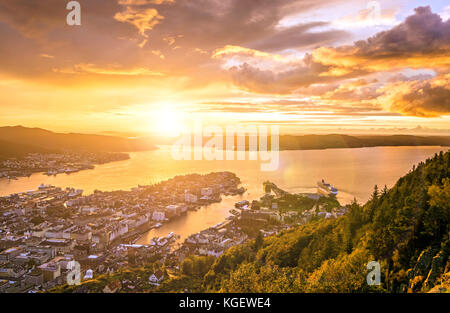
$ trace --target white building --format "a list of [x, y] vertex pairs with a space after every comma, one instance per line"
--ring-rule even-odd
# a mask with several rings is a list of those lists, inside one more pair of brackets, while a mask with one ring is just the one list
[[152, 220], [157, 221], [161, 221], [165, 220], [165, 213], [161, 211], [154, 211], [152, 215]]
[[79, 196], [81, 196], [83, 192], [83, 190], [82, 189], [78, 189], [76, 190], [75, 190], [69, 193], [68, 196], [68, 197], [73, 198]]
[[177, 214], [178, 209], [179, 211], [179, 206], [177, 205], [170, 205], [166, 206], [166, 212], [167, 212], [169, 216]]
[[188, 203], [193, 203], [197, 202], [198, 198], [197, 196], [190, 193], [185, 193], [185, 202]]
[[88, 280], [93, 278], [93, 271], [92, 269], [88, 269], [86, 272], [85, 277], [84, 275], [84, 280]]
[[150, 274], [149, 281], [150, 283], [155, 285], [159, 285], [159, 284], [164, 278], [164, 273], [160, 270], [157, 271], [151, 275]]
[[211, 196], [213, 193], [213, 189], [209, 187], [205, 187], [207, 188], [202, 188], [201, 191], [201, 195], [204, 196]]
[[109, 241], [113, 241], [115, 239], [120, 237], [125, 234], [129, 231], [128, 225], [124, 223], [123, 224], [119, 224], [119, 226], [114, 228], [111, 232], [109, 237]]

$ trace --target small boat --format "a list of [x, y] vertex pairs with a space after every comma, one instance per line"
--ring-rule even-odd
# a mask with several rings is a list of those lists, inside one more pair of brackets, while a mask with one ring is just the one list
[[159, 228], [163, 225], [160, 223], [158, 223], [154, 225], [154, 228]]
[[74, 173], [79, 171], [79, 169], [73, 168], [69, 168], [65, 170], [65, 173], [68, 174]]
[[233, 209], [229, 210], [230, 213], [236, 216], [240, 215], [240, 211], [239, 213], [236, 209]]
[[242, 208], [249, 205], [250, 204], [249, 201], [245, 200], [241, 200], [243, 201], [240, 201], [236, 203], [235, 202], [235, 207], [238, 208]]

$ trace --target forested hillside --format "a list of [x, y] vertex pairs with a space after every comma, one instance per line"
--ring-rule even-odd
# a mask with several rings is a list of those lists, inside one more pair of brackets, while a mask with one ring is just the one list
[[340, 148], [358, 148], [365, 147], [388, 146], [450, 146], [450, 137], [446, 136], [426, 136], [404, 135], [394, 135], [362, 136], [354, 136], [339, 134], [330, 134], [328, 135], [299, 135], [295, 136], [289, 135], [284, 135], [280, 136], [280, 150], [302, 150], [317, 149]]
[[[232, 248], [218, 259], [204, 278], [203, 285], [204, 291], [239, 292], [425, 292], [435, 287], [433, 292], [448, 283], [450, 242], [449, 237], [450, 213], [450, 152], [436, 155], [415, 167], [405, 176], [399, 179], [392, 189], [379, 191], [376, 186], [370, 200], [362, 206], [355, 202], [351, 204], [349, 214], [335, 220], [319, 220], [277, 236], [266, 238], [259, 244], [252, 243]], [[366, 283], [367, 263], [371, 261], [378, 261], [381, 265], [382, 276], [380, 287], [370, 286]]]
[[22, 157], [30, 153], [53, 153], [58, 150], [53, 150], [41, 147], [31, 145], [23, 144], [12, 142], [0, 140], [0, 160], [12, 158]]

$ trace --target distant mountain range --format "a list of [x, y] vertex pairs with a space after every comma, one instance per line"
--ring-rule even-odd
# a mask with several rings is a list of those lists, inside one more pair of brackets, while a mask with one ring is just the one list
[[[325, 135], [280, 135], [279, 140], [279, 150], [310, 150], [321, 149], [344, 148], [357, 148], [383, 146], [450, 146], [450, 136], [426, 136], [404, 135], [359, 135], [355, 136], [339, 134], [329, 134]], [[177, 139], [165, 139], [153, 137], [151, 141], [160, 144], [169, 144]], [[210, 137], [202, 137], [202, 146], [211, 139]], [[249, 143], [249, 136], [245, 136], [246, 148], [248, 151]], [[223, 142], [223, 147], [226, 148], [226, 138], [224, 135]], [[267, 145], [270, 150], [270, 135], [267, 139], [268, 143]], [[234, 145], [237, 146], [237, 140], [235, 135]], [[191, 138], [191, 144], [195, 145], [194, 140]]]
[[393, 135], [385, 136], [381, 135], [371, 136], [355, 136], [335, 134], [328, 135], [312, 135], [294, 136], [288, 135], [280, 136], [280, 150], [305, 150], [316, 149], [339, 148], [356, 148], [382, 146], [450, 146], [450, 137], [438, 136], [428, 136], [400, 135]]
[[50, 153], [65, 150], [80, 151], [103, 152], [127, 152], [151, 150], [156, 148], [147, 138], [137, 139], [133, 139], [110, 136], [72, 133], [67, 134], [54, 132], [38, 128], [29, 128], [21, 126], [7, 126], [5, 127], [0, 127], [0, 158], [13, 157], [19, 157], [31, 152]]
[[[143, 151], [156, 149], [157, 144], [167, 145], [173, 143], [176, 139], [153, 136], [138, 138], [128, 138], [121, 136], [72, 133], [58, 133], [39, 128], [29, 128], [21, 126], [0, 127], [0, 158], [19, 157], [31, 152], [49, 153], [64, 150], [101, 152], [124, 152]], [[353, 148], [383, 146], [450, 146], [450, 136], [440, 136], [389, 135], [365, 136], [360, 135], [355, 136], [336, 134], [327, 135], [280, 135], [280, 150], [305, 150], [339, 148]], [[203, 140], [203, 144], [209, 140], [206, 136]], [[246, 141], [248, 147], [248, 135]], [[224, 136], [224, 147], [226, 146]], [[270, 137], [268, 146], [270, 147]]]

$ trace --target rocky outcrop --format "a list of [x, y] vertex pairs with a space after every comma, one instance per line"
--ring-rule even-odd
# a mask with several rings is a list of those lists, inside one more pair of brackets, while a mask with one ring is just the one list
[[437, 250], [431, 247], [429, 247], [421, 252], [414, 267], [414, 268], [408, 270], [407, 275], [409, 282], [409, 292], [419, 292], [422, 288], [425, 278], [427, 277], [434, 257], [437, 252]]
[[417, 276], [427, 276], [430, 267], [432, 262], [433, 258], [437, 252], [436, 250], [430, 247], [422, 251], [417, 260], [416, 264], [413, 269], [409, 270], [408, 273], [408, 279], [412, 279]]
[[[449, 252], [450, 250], [450, 242], [448, 241], [442, 244], [440, 249], [429, 247], [421, 252], [414, 267], [414, 268], [408, 270], [407, 275], [409, 282], [408, 292], [425, 292], [432, 289], [435, 293], [436, 292], [444, 287], [438, 286], [441, 282], [444, 276], [443, 273], [447, 273], [447, 277]], [[434, 288], [435, 286], [439, 288]]]
[[448, 272], [443, 275], [442, 276], [440, 283], [427, 292], [431, 293], [450, 293], [450, 272]]
[[437, 278], [439, 278], [443, 272], [444, 271], [444, 267], [446, 260], [444, 257], [444, 255], [443, 251], [442, 251], [432, 258], [431, 267], [427, 277], [424, 283], [424, 288], [427, 289], [431, 288], [435, 285]]

